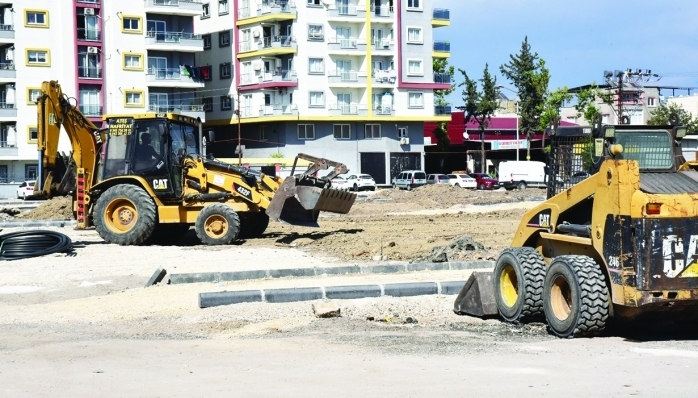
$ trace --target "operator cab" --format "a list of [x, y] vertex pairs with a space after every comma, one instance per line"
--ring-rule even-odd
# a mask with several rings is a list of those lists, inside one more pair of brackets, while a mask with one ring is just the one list
[[153, 114], [118, 116], [105, 115], [104, 119], [107, 125], [106, 133], [99, 160], [97, 182], [128, 176], [139, 176], [144, 178], [161, 200], [180, 200], [182, 196], [182, 168], [185, 157], [191, 155], [200, 155], [199, 145], [197, 137], [199, 121], [190, 117], [174, 114]]

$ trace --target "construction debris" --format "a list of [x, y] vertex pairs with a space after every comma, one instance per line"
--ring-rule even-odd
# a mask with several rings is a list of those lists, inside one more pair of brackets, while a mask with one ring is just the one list
[[16, 219], [49, 220], [58, 220], [73, 219], [72, 197], [66, 196], [64, 197], [55, 197], [46, 201], [34, 209], [26, 213], [16, 215]]
[[414, 261], [437, 262], [444, 262], [457, 261], [464, 258], [467, 252], [481, 252], [486, 253], [484, 245], [476, 241], [471, 237], [466, 234], [455, 239], [448, 246], [440, 246], [434, 247], [429, 255]]
[[313, 303], [312, 307], [315, 315], [318, 318], [326, 318], [339, 317], [341, 312], [340, 308], [335, 302], [331, 301], [319, 301], [314, 303]]

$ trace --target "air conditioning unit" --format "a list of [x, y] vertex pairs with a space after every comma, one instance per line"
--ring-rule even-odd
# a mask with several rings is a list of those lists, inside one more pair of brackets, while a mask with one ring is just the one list
[[282, 66], [282, 60], [277, 58], [275, 61], [276, 61], [275, 64], [277, 68], [281, 68]]
[[408, 138], [405, 137], [400, 139], [400, 145], [409, 145], [409, 138]]
[[98, 53], [98, 49], [99, 48], [90, 46], [91, 47], [87, 47], [87, 53], [92, 54], [96, 54]]
[[253, 37], [255, 38], [259, 38], [260, 36], [260, 32], [258, 30], [254, 30], [256, 31], [253, 31]]
[[84, 11], [84, 15], [95, 15], [95, 9], [93, 8], [85, 8]]

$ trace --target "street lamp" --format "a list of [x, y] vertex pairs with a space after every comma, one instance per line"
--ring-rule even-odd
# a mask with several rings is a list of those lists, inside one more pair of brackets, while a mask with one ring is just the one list
[[505, 89], [517, 95], [515, 99], [515, 103], [516, 109], [515, 107], [516, 121], [516, 160], [519, 161], [520, 144], [519, 143], [519, 103], [518, 92], [508, 88], [501, 85], [496, 85], [495, 88], [498, 89]]

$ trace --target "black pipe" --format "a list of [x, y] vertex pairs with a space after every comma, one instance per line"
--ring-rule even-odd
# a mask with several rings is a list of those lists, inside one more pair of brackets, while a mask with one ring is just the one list
[[557, 230], [563, 233], [573, 234], [586, 237], [591, 237], [591, 225], [587, 225], [571, 224], [565, 223], [558, 225]]
[[64, 234], [52, 231], [41, 230], [10, 233], [0, 236], [0, 260], [15, 260], [47, 255], [55, 253], [72, 251], [72, 240]]

